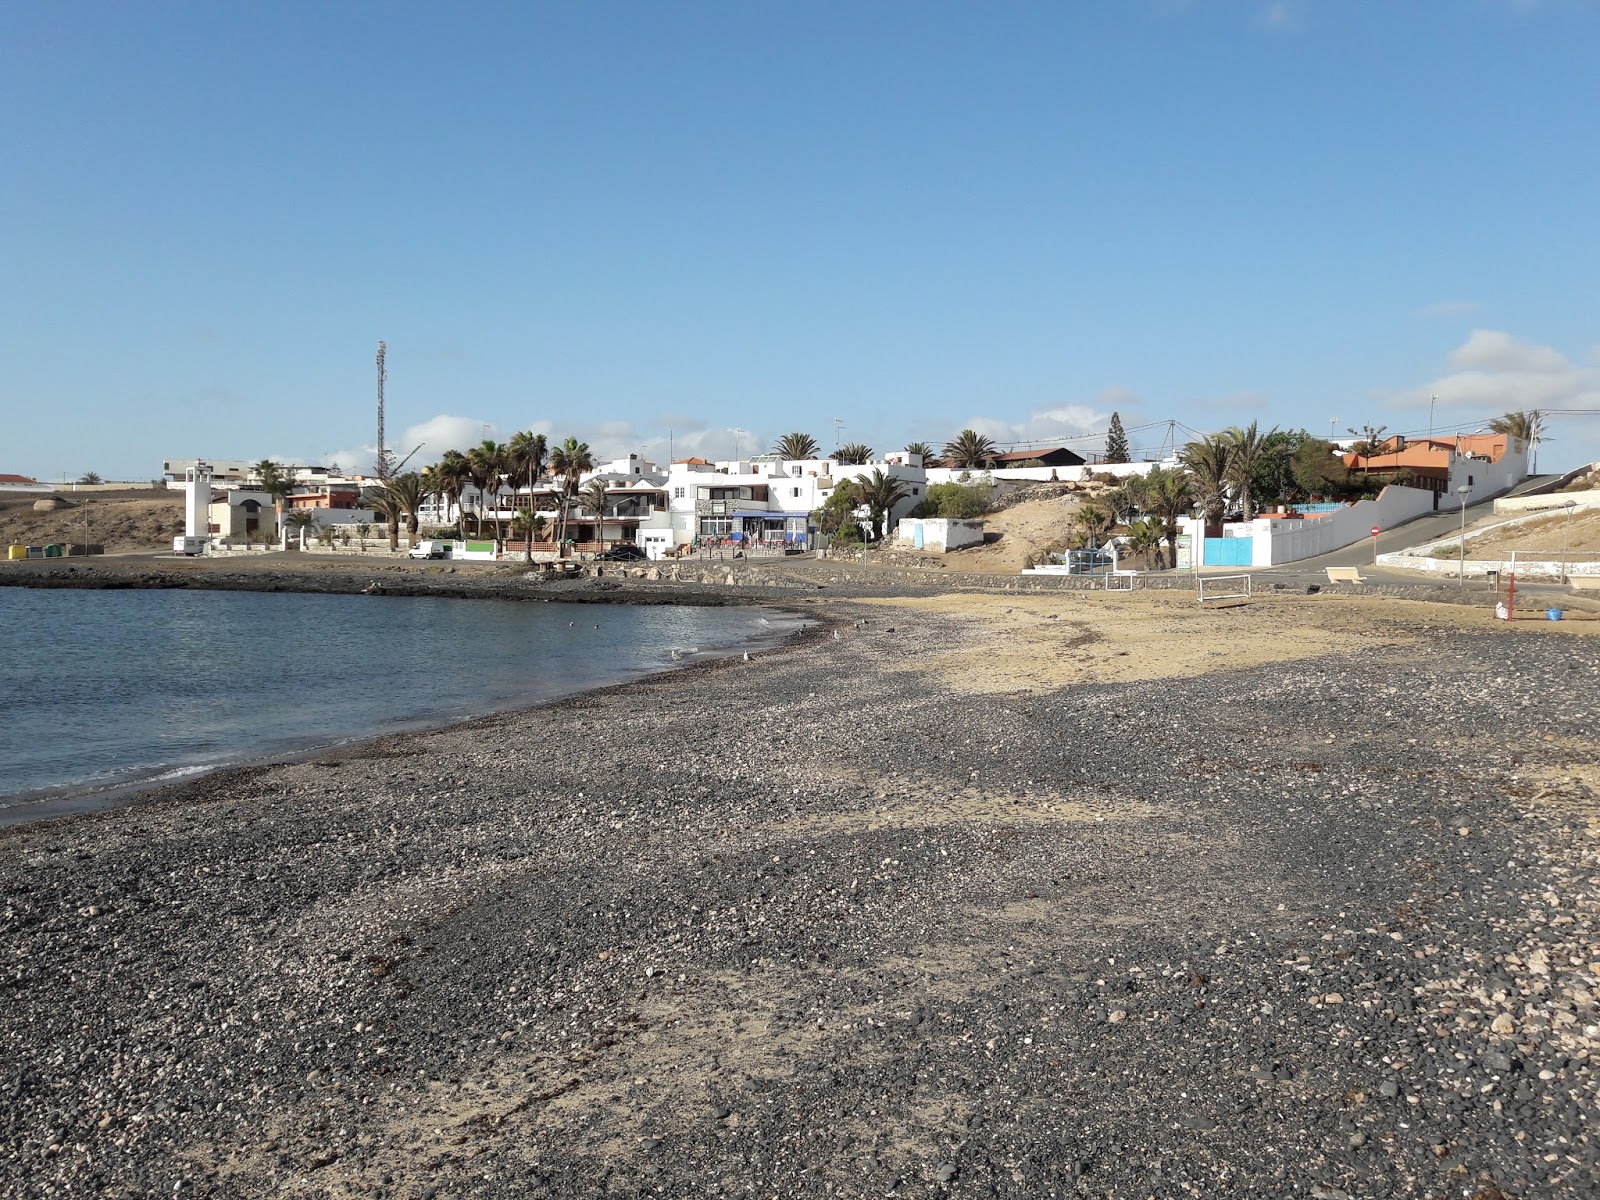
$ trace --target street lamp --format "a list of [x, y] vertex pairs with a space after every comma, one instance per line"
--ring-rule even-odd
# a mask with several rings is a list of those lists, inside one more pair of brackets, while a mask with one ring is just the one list
[[1455, 489], [1460, 497], [1461, 520], [1458, 567], [1458, 574], [1459, 586], [1464, 589], [1465, 533], [1465, 509], [1468, 496], [1472, 490], [1470, 486], [1464, 484]]
[[1570, 500], [1563, 503], [1566, 514], [1563, 530], [1562, 583], [1568, 582], [1570, 541], [1570, 528], [1572, 515], [1578, 504], [1574, 501]]

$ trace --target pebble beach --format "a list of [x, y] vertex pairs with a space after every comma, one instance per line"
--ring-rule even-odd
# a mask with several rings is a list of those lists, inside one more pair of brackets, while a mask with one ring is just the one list
[[1535, 1196], [1600, 1194], [1595, 1098], [1600, 1055], [1600, 642], [1584, 624], [1497, 626], [1479, 610], [1387, 599], [1281, 595], [1211, 610], [1180, 594], [885, 594], [837, 588], [767, 597], [815, 622], [781, 647], [434, 732], [395, 737], [290, 763], [220, 773], [113, 810], [0, 830], [0, 1193], [10, 1196], [578, 1197]]

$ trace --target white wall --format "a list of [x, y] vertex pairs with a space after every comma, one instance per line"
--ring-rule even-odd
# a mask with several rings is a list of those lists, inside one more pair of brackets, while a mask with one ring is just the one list
[[1569, 503], [1573, 504], [1576, 512], [1600, 507], [1600, 489], [1563, 493], [1559, 492], [1532, 496], [1524, 496], [1498, 499], [1494, 501], [1493, 510], [1495, 514], [1515, 514], [1561, 510]]
[[1434, 511], [1433, 494], [1428, 490], [1390, 484], [1374, 499], [1364, 500], [1335, 512], [1296, 520], [1273, 517], [1259, 517], [1248, 523], [1232, 522], [1223, 526], [1227, 536], [1252, 536], [1252, 566], [1263, 567], [1283, 564], [1328, 553], [1370, 537], [1370, 528], [1375, 525], [1384, 530]]

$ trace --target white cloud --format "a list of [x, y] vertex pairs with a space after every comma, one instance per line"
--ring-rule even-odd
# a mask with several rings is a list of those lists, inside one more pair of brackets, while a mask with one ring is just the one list
[[[390, 434], [388, 447], [397, 459], [404, 459], [416, 447], [416, 452], [405, 465], [410, 470], [438, 460], [447, 449], [466, 451], [488, 437], [498, 437], [496, 426], [478, 419], [440, 414], [418, 424], [407, 427], [397, 437]], [[375, 443], [353, 448], [340, 449], [323, 457], [326, 464], [336, 464], [346, 472], [370, 474], [373, 470], [376, 447]]]
[[1467, 342], [1451, 353], [1450, 360], [1456, 366], [1496, 372], [1510, 372], [1536, 374], [1561, 374], [1572, 370], [1573, 366], [1565, 357], [1553, 348], [1524, 341], [1506, 332], [1479, 329], [1472, 332]]
[[1414, 317], [1425, 320], [1448, 319], [1472, 314], [1480, 310], [1481, 305], [1472, 301], [1455, 299], [1441, 301], [1421, 307], [1413, 313]]
[[[1600, 366], [1592, 355], [1588, 366], [1576, 363], [1554, 348], [1520, 339], [1505, 331], [1477, 330], [1448, 356], [1451, 370], [1427, 383], [1412, 388], [1375, 390], [1374, 395], [1395, 407], [1426, 408], [1434, 398], [1437, 410], [1457, 409], [1455, 421], [1440, 420], [1442, 425], [1480, 419], [1484, 422], [1507, 411], [1535, 409], [1600, 409]], [[1600, 459], [1600, 424], [1592, 417], [1555, 418], [1550, 418], [1550, 441], [1559, 445], [1559, 460], [1573, 465]]]
[[1121, 412], [1125, 425], [1138, 423], [1129, 412], [1142, 406], [1142, 401], [1130, 391], [1120, 388], [1109, 388], [1102, 392], [1093, 404], [1068, 403], [1030, 413], [1026, 419], [1019, 421], [980, 416], [971, 417], [964, 426], [993, 439], [1000, 446], [1056, 441], [1064, 442], [1104, 433], [1113, 411]]

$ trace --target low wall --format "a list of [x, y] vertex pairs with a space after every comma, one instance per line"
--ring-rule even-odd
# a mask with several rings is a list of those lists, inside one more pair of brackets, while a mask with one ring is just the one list
[[1557, 492], [1497, 499], [1493, 504], [1493, 511], [1496, 515], [1529, 513], [1563, 509], [1569, 504], [1573, 504], [1576, 511], [1600, 508], [1600, 489], [1565, 493]]
[[1249, 523], [1249, 534], [1253, 540], [1251, 565], [1255, 567], [1275, 566], [1325, 554], [1359, 542], [1369, 537], [1372, 525], [1386, 530], [1434, 511], [1433, 493], [1429, 490], [1390, 484], [1377, 496], [1322, 515], [1293, 520], [1276, 517], [1259, 517]]
[[[1527, 560], [1518, 558], [1513, 567], [1518, 578], [1558, 580], [1573, 577], [1600, 577], [1600, 562], [1593, 561]], [[1462, 575], [1462, 565], [1459, 559], [1430, 558], [1404, 554], [1380, 554], [1377, 561], [1377, 566], [1398, 568], [1453, 578]], [[1512, 572], [1513, 562], [1507, 558], [1502, 560], [1466, 559], [1464, 573], [1467, 578], [1482, 578], [1492, 573], [1504, 578]]]

